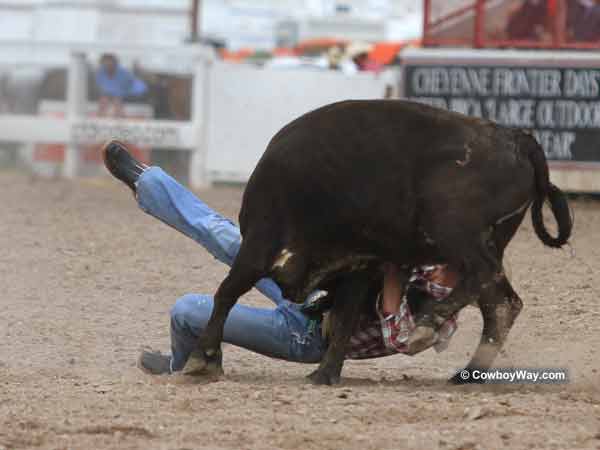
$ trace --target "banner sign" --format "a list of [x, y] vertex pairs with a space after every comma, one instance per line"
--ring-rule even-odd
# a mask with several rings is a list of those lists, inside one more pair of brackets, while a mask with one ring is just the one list
[[161, 123], [146, 121], [134, 121], [107, 119], [100, 120], [88, 119], [84, 119], [75, 121], [71, 128], [70, 142], [89, 144], [99, 143], [111, 139], [117, 139], [130, 142], [142, 146], [167, 147], [176, 147], [181, 146], [180, 130], [178, 126]]
[[600, 68], [562, 68], [519, 66], [413, 65], [409, 63], [405, 66], [404, 89], [404, 98], [491, 120], [503, 125], [531, 130], [544, 149], [548, 160], [583, 163], [600, 162]]

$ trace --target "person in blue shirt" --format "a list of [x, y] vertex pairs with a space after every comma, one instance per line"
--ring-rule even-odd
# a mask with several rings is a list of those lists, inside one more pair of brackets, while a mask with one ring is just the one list
[[[123, 99], [127, 97], [138, 97], [144, 95], [148, 89], [145, 82], [120, 65], [117, 57], [113, 54], [106, 53], [101, 56], [100, 61], [100, 65], [95, 77], [96, 85], [100, 92], [98, 116], [123, 116]], [[110, 108], [113, 108], [112, 114]]]

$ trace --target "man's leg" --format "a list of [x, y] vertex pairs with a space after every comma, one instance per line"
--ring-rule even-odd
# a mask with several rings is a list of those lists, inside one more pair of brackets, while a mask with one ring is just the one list
[[[236, 225], [210, 208], [195, 195], [159, 168], [146, 166], [137, 161], [129, 154], [125, 145], [117, 141], [111, 141], [103, 146], [104, 161], [107, 168], [115, 177], [122, 181], [132, 189], [141, 209], [199, 243], [221, 262], [231, 266], [238, 252], [241, 240], [240, 232]], [[255, 285], [257, 289], [277, 304], [284, 300], [279, 287], [272, 279], [264, 278]]]
[[233, 262], [238, 252], [241, 240], [239, 230], [231, 221], [217, 213], [209, 207], [191, 192], [158, 167], [150, 167], [141, 174], [137, 183], [137, 200], [140, 208], [145, 212], [184, 234], [203, 246], [218, 260], [230, 266]]
[[[112, 140], [103, 148], [105, 165], [112, 174], [130, 187], [134, 193], [141, 208], [146, 212], [186, 235], [202, 245], [215, 257], [226, 264], [231, 265], [239, 250], [241, 239], [239, 229], [230, 221], [214, 211], [193, 194], [158, 167], [147, 167], [134, 159], [123, 144]], [[299, 307], [284, 299], [278, 286], [272, 279], [264, 278], [256, 284], [257, 289], [277, 304], [275, 310], [254, 308], [239, 305], [232, 310], [225, 324], [224, 341], [265, 355], [300, 362], [315, 362], [320, 359], [322, 343], [318, 330], [309, 330], [309, 319], [299, 311]], [[173, 358], [174, 368], [179, 369], [185, 364], [191, 348], [197, 345], [197, 337], [206, 325], [212, 311], [212, 298], [204, 296], [185, 296], [177, 302], [172, 311]], [[146, 352], [141, 357], [142, 367], [146, 356], [148, 364], [159, 366], [158, 373], [164, 373], [164, 356]]]
[[[149, 167], [139, 178], [137, 185], [137, 198], [139, 206], [142, 210], [189, 237], [201, 245], [218, 260], [230, 266], [235, 259], [239, 250], [241, 239], [239, 228], [231, 221], [213, 210], [187, 189], [158, 167]], [[283, 301], [281, 290], [275, 282], [268, 278], [263, 278], [256, 285], [257, 289], [277, 304]]]
[[[312, 363], [319, 362], [326, 347], [319, 329], [309, 330], [307, 318], [292, 304], [285, 302], [273, 309], [267, 308], [259, 308], [238, 304], [233, 307], [225, 323], [223, 341], [269, 357], [297, 362]], [[171, 310], [171, 357], [150, 352], [143, 353], [140, 362], [142, 368], [154, 374], [158, 374], [182, 370], [190, 354], [197, 346], [197, 339], [209, 320], [213, 305], [213, 297], [205, 295], [189, 294], [179, 299]]]

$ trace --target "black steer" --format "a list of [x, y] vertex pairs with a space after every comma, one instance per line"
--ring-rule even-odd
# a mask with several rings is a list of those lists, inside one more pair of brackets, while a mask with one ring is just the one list
[[[418, 352], [432, 343], [434, 329], [449, 316], [469, 303], [478, 302], [484, 321], [482, 340], [468, 368], [488, 369], [500, 349], [523, 304], [502, 271], [503, 252], [531, 204], [534, 230], [545, 246], [560, 247], [567, 242], [573, 225], [565, 195], [550, 182], [544, 151], [531, 135], [519, 130], [504, 128], [491, 122], [403, 100], [343, 101], [317, 109], [288, 124], [272, 139], [247, 184], [239, 218], [243, 242], [232, 269], [218, 288], [210, 321], [184, 371], [190, 373], [220, 371], [223, 325], [232, 305], [262, 277], [270, 276], [280, 284], [287, 298], [301, 303], [313, 289], [327, 289], [333, 297], [333, 323], [329, 347], [318, 369], [310, 377], [317, 384], [332, 384], [339, 381], [345, 349], [356, 322], [360, 305], [367, 300], [367, 286], [376, 263], [389, 260], [407, 271], [420, 264], [445, 262], [461, 271], [461, 280], [446, 301], [427, 303], [418, 318], [417, 326], [408, 343], [411, 352]], [[542, 205], [548, 199], [558, 226], [558, 237], [551, 237], [543, 224]]]

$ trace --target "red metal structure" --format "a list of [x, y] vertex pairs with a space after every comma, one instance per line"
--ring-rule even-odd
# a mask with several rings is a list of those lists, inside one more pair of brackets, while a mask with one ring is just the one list
[[591, 1], [567, 0], [424, 0], [423, 45], [427, 47], [444, 46], [454, 46], [480, 48], [535, 48], [558, 49], [600, 49], [600, 2]]

